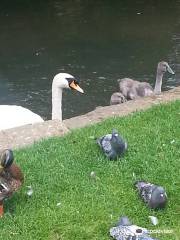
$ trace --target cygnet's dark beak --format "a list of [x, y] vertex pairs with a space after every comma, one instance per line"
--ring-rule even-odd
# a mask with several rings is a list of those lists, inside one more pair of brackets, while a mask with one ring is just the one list
[[176, 74], [174, 72], [168, 64], [167, 66], [167, 71], [172, 74]]

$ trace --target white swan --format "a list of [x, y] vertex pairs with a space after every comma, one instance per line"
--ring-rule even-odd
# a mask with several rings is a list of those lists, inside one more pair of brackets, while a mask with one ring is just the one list
[[156, 80], [154, 90], [152, 87], [149, 83], [145, 82], [141, 82], [133, 80], [134, 79], [126, 78], [118, 80], [119, 82], [120, 91], [124, 96], [125, 98], [129, 100], [138, 98], [139, 97], [152, 96], [150, 95], [156, 94], [154, 95], [159, 94], [161, 93], [162, 79], [165, 72], [167, 71], [172, 74], [174, 74], [173, 70], [172, 70], [167, 62], [165, 62], [163, 61], [158, 63], [157, 70]]
[[[20, 126], [28, 124], [31, 124], [40, 122], [44, 122], [43, 118], [28, 109], [25, 108], [20, 106], [12, 105], [0, 105], [0, 130], [3, 130]], [[84, 93], [83, 89], [79, 88], [78, 82], [72, 75], [65, 73], [58, 73], [54, 78], [52, 84], [52, 119], [57, 119], [61, 121], [62, 121], [62, 92], [64, 88], [69, 89], [74, 89], [82, 93]]]

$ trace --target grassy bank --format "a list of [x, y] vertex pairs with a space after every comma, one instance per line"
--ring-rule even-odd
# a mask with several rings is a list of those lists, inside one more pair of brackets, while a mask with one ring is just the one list
[[[137, 113], [123, 118], [114, 118], [88, 128], [77, 130], [63, 138], [56, 138], [47, 140], [25, 149], [21, 150], [15, 152], [15, 156], [25, 175], [25, 182], [23, 188], [5, 203], [5, 215], [3, 219], [0, 219], [0, 228], [1, 230], [0, 239], [7, 240], [32, 240], [46, 239], [53, 240], [106, 240], [110, 239], [109, 234], [109, 229], [118, 219], [121, 215], [127, 215], [135, 224], [151, 229], [172, 230], [174, 234], [161, 234], [153, 235], [160, 239], [169, 240], [180, 234], [179, 209], [180, 190], [179, 186], [180, 182], [179, 170], [180, 162], [180, 101], [178, 101], [167, 105], [158, 106], [151, 109], [146, 112]], [[159, 184], [165, 187], [169, 198], [168, 207], [162, 211], [156, 211], [149, 210], [139, 198], [133, 187], [133, 182], [138, 179], [142, 179]], [[108, 161], [94, 142], [93, 137], [97, 137], [109, 132], [111, 132], [112, 128], [116, 128], [127, 140], [129, 145], [128, 151], [122, 160], [114, 161]], [[159, 220], [159, 226], [152, 226], [148, 218], [149, 215], [157, 216]], [[26, 194], [28, 184], [32, 186], [34, 193], [30, 199]], [[90, 176], [91, 171], [95, 172], [97, 177], [93, 180]]]

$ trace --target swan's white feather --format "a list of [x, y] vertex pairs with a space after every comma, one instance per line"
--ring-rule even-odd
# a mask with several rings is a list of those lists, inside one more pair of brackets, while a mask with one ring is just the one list
[[0, 105], [0, 130], [3, 130], [20, 126], [30, 124], [41, 122], [44, 122], [44, 120], [38, 115], [28, 109], [25, 108], [20, 106], [12, 105]]

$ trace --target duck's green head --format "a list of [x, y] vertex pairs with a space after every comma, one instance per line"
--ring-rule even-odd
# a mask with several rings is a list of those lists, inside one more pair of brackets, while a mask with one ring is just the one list
[[13, 162], [14, 158], [13, 151], [9, 149], [7, 149], [3, 151], [0, 157], [0, 172], [4, 171], [2, 170], [10, 166]]

